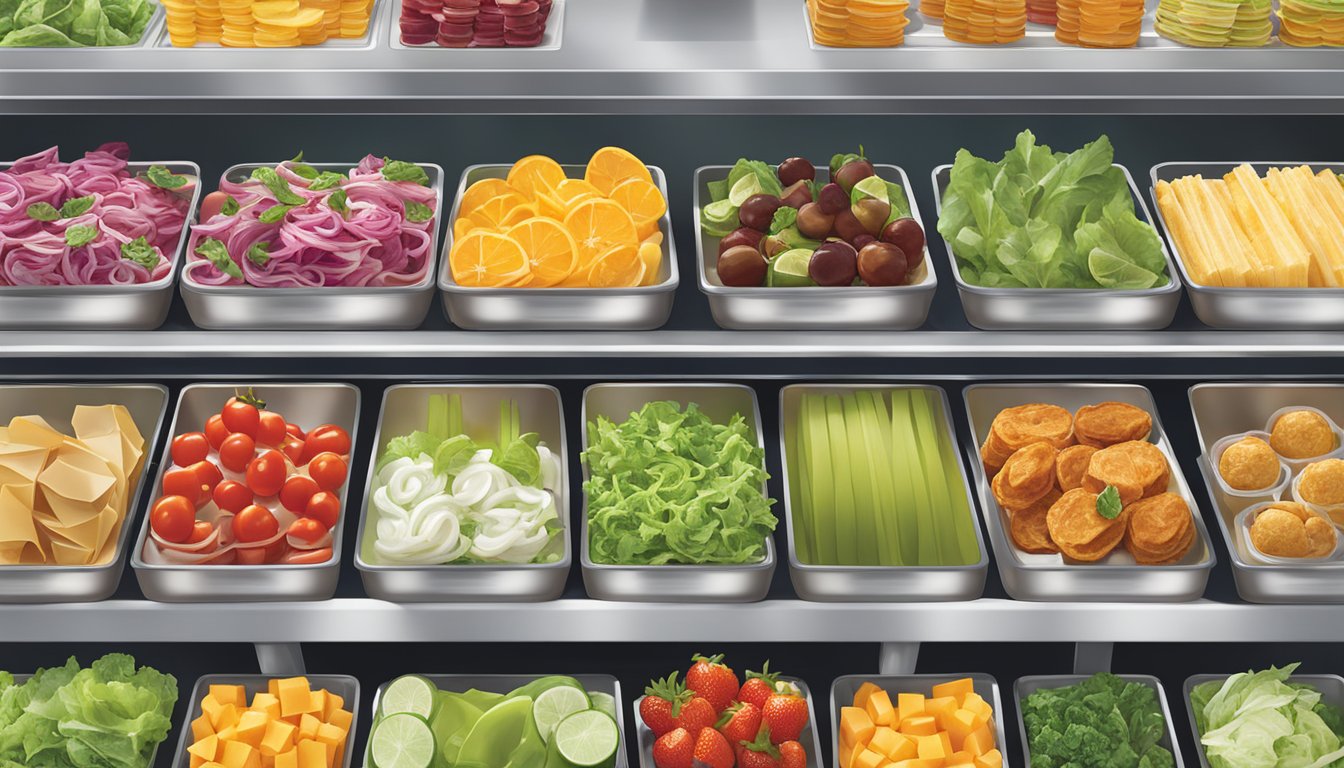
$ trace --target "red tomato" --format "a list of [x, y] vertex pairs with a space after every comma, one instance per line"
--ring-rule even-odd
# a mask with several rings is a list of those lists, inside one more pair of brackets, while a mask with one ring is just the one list
[[211, 523], [203, 521], [196, 521], [194, 525], [191, 535], [186, 543], [194, 544], [201, 542], [208, 538], [214, 532], [214, 527]]
[[308, 550], [295, 550], [289, 553], [284, 559], [285, 564], [319, 564], [329, 562], [333, 556], [333, 551], [331, 547], [323, 547], [318, 549]]
[[195, 505], [188, 499], [182, 496], [171, 495], [158, 498], [151, 511], [151, 528], [161, 538], [172, 543], [186, 543], [193, 533], [195, 519]]
[[303, 466], [319, 453], [330, 452], [340, 455], [349, 454], [351, 447], [351, 441], [347, 432], [338, 426], [328, 424], [320, 426], [310, 431], [306, 436], [302, 458], [298, 465]]
[[231, 432], [224, 425], [222, 416], [219, 414], [214, 414], [208, 419], [205, 426], [205, 431], [209, 444], [213, 449], [218, 450]]
[[230, 398], [222, 410], [221, 414], [224, 426], [232, 433], [242, 433], [252, 437], [256, 436], [260, 420], [260, 415], [257, 407], [237, 398]]
[[233, 530], [238, 541], [246, 543], [261, 541], [273, 537], [279, 530], [278, 522], [274, 515], [266, 508], [255, 505], [249, 505], [236, 515], [233, 520]]
[[302, 439], [291, 437], [287, 437], [281, 444], [281, 450], [294, 465], [299, 467], [304, 448], [304, 443]]
[[191, 432], [174, 437], [171, 443], [170, 451], [174, 464], [180, 467], [184, 467], [206, 459], [209, 454], [210, 444], [204, 433], [198, 432]]
[[288, 435], [286, 431], [286, 423], [283, 416], [272, 411], [262, 410], [259, 413], [259, 422], [255, 437], [257, 443], [269, 446], [279, 446]]
[[304, 517], [294, 521], [287, 530], [287, 535], [309, 543], [315, 542], [327, 534], [327, 529], [318, 521]]
[[345, 481], [348, 470], [347, 463], [339, 456], [330, 452], [324, 452], [316, 455], [307, 465], [309, 474], [322, 490], [337, 491]]
[[216, 506], [223, 510], [237, 514], [254, 502], [253, 492], [245, 484], [231, 480], [226, 480], [219, 483], [215, 488], [213, 494], [213, 499]]
[[237, 432], [230, 435], [224, 442], [219, 451], [220, 464], [225, 468], [238, 473], [244, 472], [255, 455], [256, 448], [254, 439], [246, 434]]
[[319, 486], [312, 478], [301, 475], [292, 475], [285, 480], [278, 496], [283, 507], [292, 512], [299, 513], [303, 512], [310, 498], [320, 490]]
[[208, 489], [207, 493], [211, 492], [223, 480], [223, 474], [219, 467], [213, 462], [207, 460], [194, 463], [187, 468], [195, 474], [200, 484]]
[[269, 497], [277, 495], [283, 486], [288, 471], [284, 457], [278, 450], [267, 450], [248, 464], [246, 472], [247, 486], [259, 497]]
[[207, 222], [216, 215], [220, 213], [229, 196], [227, 192], [217, 190], [206, 195], [202, 200], [200, 206], [200, 222]]
[[286, 432], [290, 435], [302, 440], [306, 437], [306, 433], [296, 424], [292, 423], [286, 423]]
[[202, 483], [192, 468], [172, 468], [163, 474], [162, 490], [163, 496], [180, 496], [189, 500], [194, 506], [198, 506], [209, 497], [210, 491], [208, 486]]
[[335, 494], [325, 491], [320, 491], [312, 496], [305, 507], [303, 516], [316, 520], [328, 529], [333, 528], [337, 523], [340, 512], [340, 501]]

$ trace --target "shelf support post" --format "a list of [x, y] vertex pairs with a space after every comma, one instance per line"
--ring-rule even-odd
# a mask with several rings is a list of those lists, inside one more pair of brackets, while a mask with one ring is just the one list
[[1074, 664], [1073, 669], [1075, 674], [1084, 675], [1089, 675], [1101, 672], [1109, 672], [1111, 668], [1114, 647], [1114, 643], [1108, 642], [1077, 642], [1075, 646]]
[[260, 671], [264, 675], [283, 676], [297, 676], [306, 674], [302, 650], [300, 643], [255, 643], [255, 649], [258, 659]]
[[880, 647], [879, 656], [879, 673], [883, 675], [905, 675], [914, 674], [921, 644], [917, 642], [883, 642]]

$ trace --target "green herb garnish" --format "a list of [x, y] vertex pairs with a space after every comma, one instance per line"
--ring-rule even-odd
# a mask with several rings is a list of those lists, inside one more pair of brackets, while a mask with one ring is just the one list
[[60, 212], [61, 218], [73, 218], [83, 214], [90, 210], [93, 206], [96, 198], [92, 195], [85, 196], [71, 199], [66, 201], [61, 207]]
[[147, 171], [145, 175], [149, 182], [161, 188], [171, 190], [179, 189], [187, 184], [189, 180], [187, 176], [175, 174], [162, 165], [153, 165]]
[[281, 203], [273, 206], [264, 211], [259, 215], [258, 220], [262, 223], [275, 223], [281, 221], [289, 211], [295, 207], [294, 205], [289, 205]]
[[243, 274], [238, 264], [231, 258], [225, 245], [215, 238], [208, 237], [196, 247], [195, 252], [207, 260], [218, 270], [224, 274], [237, 279], [243, 279]]
[[1122, 511], [1123, 507], [1118, 489], [1112, 485], [1108, 485], [1097, 498], [1096, 511], [1102, 517], [1109, 520], [1115, 520]]
[[143, 235], [131, 241], [122, 244], [120, 250], [121, 257], [131, 261], [149, 270], [156, 266], [159, 260], [159, 254]]
[[246, 258], [259, 267], [265, 267], [270, 259], [269, 248], [271, 244], [267, 241], [259, 241], [251, 246], [246, 253]]
[[221, 206], [220, 211], [221, 215], [232, 216], [237, 214], [240, 209], [240, 204], [233, 196], [229, 195]]
[[321, 191], [339, 186], [346, 178], [343, 174], [328, 171], [324, 171], [319, 174], [307, 188], [312, 191]]
[[414, 222], [423, 222], [428, 221], [433, 218], [434, 212], [432, 208], [414, 201], [405, 201], [405, 216], [407, 221]]
[[413, 163], [402, 161], [393, 160], [384, 157], [385, 163], [381, 171], [383, 178], [390, 181], [410, 181], [423, 186], [429, 186], [429, 179], [424, 169]]
[[26, 215], [33, 220], [49, 222], [58, 220], [61, 216], [60, 211], [50, 204], [45, 202], [30, 204], [26, 210]]
[[65, 232], [65, 241], [68, 246], [73, 247], [79, 247], [87, 245], [97, 239], [100, 234], [100, 230], [97, 226], [92, 227], [86, 226], [71, 226]]

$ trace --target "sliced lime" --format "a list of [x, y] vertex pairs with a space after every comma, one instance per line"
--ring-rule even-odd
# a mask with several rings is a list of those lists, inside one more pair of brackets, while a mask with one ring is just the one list
[[577, 768], [603, 768], [614, 765], [616, 753], [620, 746], [620, 734], [614, 719], [605, 713], [594, 710], [587, 710], [570, 715], [559, 723], [554, 730], [553, 738], [560, 754], [568, 764]]
[[807, 272], [812, 255], [812, 251], [804, 249], [793, 249], [784, 252], [775, 258], [770, 264], [767, 276], [767, 287], [805, 287], [815, 285]]
[[728, 200], [722, 200], [708, 204], [701, 210], [701, 225], [710, 236], [724, 237], [739, 226], [738, 207]]
[[415, 675], [406, 675], [391, 682], [384, 691], [380, 699], [380, 712], [383, 717], [401, 713], [407, 713], [416, 715], [427, 720], [432, 717], [437, 693], [437, 688], [425, 678]]
[[423, 719], [411, 714], [401, 713], [386, 717], [378, 722], [371, 735], [369, 752], [375, 768], [429, 768], [436, 753], [435, 739], [429, 726]]
[[599, 691], [589, 692], [593, 709], [607, 714], [614, 719], [617, 714], [617, 705], [613, 696], [604, 692]]
[[761, 193], [763, 189], [759, 178], [752, 172], [738, 180], [730, 189], [728, 200], [734, 206], [741, 206], [745, 200], [756, 194]]
[[544, 741], [549, 741], [552, 733], [558, 723], [574, 713], [589, 709], [592, 705], [587, 693], [577, 688], [564, 685], [548, 689], [539, 694], [533, 702], [533, 716], [539, 733]]
[[871, 198], [890, 203], [890, 197], [886, 181], [875, 175], [860, 180], [851, 191], [850, 199], [852, 203], [865, 198]]

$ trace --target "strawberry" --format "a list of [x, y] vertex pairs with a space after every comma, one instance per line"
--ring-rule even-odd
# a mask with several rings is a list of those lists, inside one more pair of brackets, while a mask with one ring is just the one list
[[677, 671], [664, 679], [652, 681], [645, 691], [645, 696], [640, 703], [639, 710], [641, 718], [645, 724], [656, 736], [660, 737], [678, 727], [678, 720], [685, 705], [692, 700], [693, 694], [677, 681]]
[[767, 660], [760, 672], [747, 671], [746, 679], [737, 695], [738, 701], [749, 702], [758, 708], [762, 708], [769, 696], [777, 692], [778, 675], [769, 671], [769, 661]]
[[693, 757], [694, 764], [698, 767], [703, 766], [707, 768], [734, 768], [734, 753], [729, 743], [724, 736], [713, 728], [707, 727], [701, 730], [695, 742]]
[[676, 719], [676, 726], [684, 728], [689, 732], [698, 734], [701, 729], [713, 727], [717, 718], [717, 714], [711, 704], [705, 699], [699, 696], [694, 696], [680, 708], [680, 713]]
[[737, 754], [737, 768], [782, 768], [779, 761], [781, 754], [772, 742], [771, 732], [769, 724], [763, 724], [754, 739], [741, 741], [741, 748]]
[[797, 741], [808, 720], [808, 708], [806, 700], [799, 696], [788, 694], [774, 694], [768, 698], [762, 710], [762, 719], [771, 732], [774, 743], [793, 740]]
[[780, 763], [780, 768], [807, 768], [807, 757], [806, 752], [801, 743], [797, 741], [787, 740], [777, 745], [781, 756]]
[[691, 768], [694, 754], [695, 745], [693, 739], [685, 729], [677, 728], [662, 735], [655, 741], [652, 752], [656, 768]]
[[739, 688], [739, 681], [734, 671], [722, 663], [723, 654], [707, 657], [697, 654], [693, 658], [693, 664], [686, 676], [686, 685], [698, 695], [704, 697], [714, 706], [716, 713], [722, 712], [737, 696]]
[[731, 705], [722, 713], [715, 727], [734, 745], [744, 741], [752, 741], [759, 731], [761, 722], [761, 710], [753, 704], [746, 702], [739, 702]]

